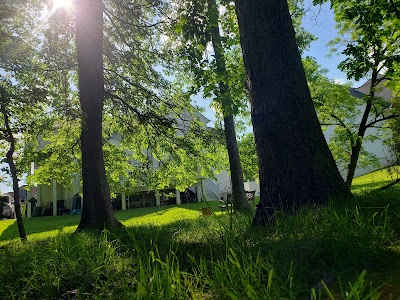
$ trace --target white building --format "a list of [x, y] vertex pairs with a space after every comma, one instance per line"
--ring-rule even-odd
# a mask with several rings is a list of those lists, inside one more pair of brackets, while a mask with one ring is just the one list
[[[212, 179], [198, 176], [196, 184], [187, 188], [185, 191], [179, 191], [174, 186], [170, 186], [163, 189], [154, 191], [143, 185], [138, 187], [135, 192], [128, 195], [122, 191], [110, 191], [116, 194], [113, 204], [114, 209], [123, 210], [134, 208], [152, 206], [158, 206], [168, 204], [178, 204], [196, 201], [203, 201], [203, 196], [209, 201], [215, 201], [220, 199], [220, 192], [218, 188], [218, 183]], [[64, 187], [53, 180], [47, 185], [39, 184], [35, 194], [28, 192], [28, 199], [34, 196], [37, 198], [37, 207], [41, 207], [41, 214], [52, 215], [58, 215], [71, 212], [79, 212], [82, 206], [81, 191], [81, 187], [77, 178], [73, 185], [73, 190], [69, 190]], [[184, 112], [181, 117], [177, 122], [178, 126], [177, 135], [184, 135], [186, 129], [190, 123], [190, 115]], [[149, 167], [153, 169], [159, 168], [160, 164], [151, 154], [151, 150], [147, 149], [149, 160]], [[120, 146], [121, 138], [120, 134], [114, 134], [108, 142], [118, 147]], [[211, 121], [199, 113], [198, 118], [205, 126]], [[43, 148], [49, 143], [39, 138], [39, 149]], [[140, 167], [142, 163], [131, 159], [130, 164], [134, 167]], [[31, 171], [33, 173], [37, 166], [35, 163]], [[31, 211], [28, 207], [28, 217], [31, 217]], [[38, 209], [36, 209], [36, 214], [38, 213]], [[29, 207], [32, 204], [28, 203]]]

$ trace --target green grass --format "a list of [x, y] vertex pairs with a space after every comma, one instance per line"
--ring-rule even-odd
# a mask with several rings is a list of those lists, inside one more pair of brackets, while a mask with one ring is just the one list
[[[191, 203], [178, 206], [174, 205], [159, 207], [153, 207], [134, 209], [123, 211], [116, 211], [115, 214], [118, 220], [128, 227], [142, 225], [155, 225], [160, 226], [181, 220], [198, 219], [201, 214], [200, 209], [206, 206], [211, 206], [216, 215], [220, 214], [219, 202], [213, 202], [204, 203]], [[80, 219], [80, 215], [65, 215], [56, 217], [50, 216], [25, 219], [24, 222], [27, 233], [29, 239], [37, 240], [41, 240], [56, 236], [62, 233], [71, 233], [75, 231]], [[13, 240], [19, 240], [18, 228], [15, 220], [4, 220], [0, 222], [0, 246], [8, 243]]]
[[0, 241], [3, 245], [0, 249], [0, 299], [306, 299], [400, 299], [400, 193], [395, 187], [383, 192], [363, 193], [348, 203], [332, 203], [325, 207], [306, 207], [293, 216], [279, 215], [274, 227], [252, 228], [250, 215], [220, 213], [217, 202], [210, 203], [216, 213], [211, 216], [201, 216], [198, 210], [206, 204], [198, 203], [186, 205], [138, 209], [116, 212], [117, 218], [125, 224], [126, 228], [120, 232], [86, 233], [72, 234], [79, 220], [79, 216], [45, 217], [25, 220], [30, 242], [23, 244], [17, 240], [14, 221], [0, 221]]
[[398, 167], [393, 167], [389, 168], [380, 170], [361, 176], [354, 179], [352, 185], [352, 191], [357, 193], [364, 192], [368, 192], [383, 186], [397, 179], [400, 175], [400, 171]]

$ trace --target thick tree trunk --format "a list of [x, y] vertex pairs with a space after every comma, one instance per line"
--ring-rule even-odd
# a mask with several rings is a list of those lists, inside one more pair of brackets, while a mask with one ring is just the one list
[[346, 197], [351, 195], [339, 172], [323, 135], [313, 106], [295, 37], [294, 31], [286, 0], [236, 0], [236, 11], [239, 23], [241, 42], [251, 99], [252, 119], [259, 162], [260, 200], [253, 223], [257, 225], [264, 224], [272, 219], [276, 210], [283, 210], [291, 212], [307, 204], [325, 204], [330, 196]]
[[371, 81], [371, 85], [368, 97], [367, 102], [359, 127], [356, 140], [354, 145], [351, 150], [350, 162], [348, 166], [348, 170], [346, 178], [346, 183], [350, 189], [353, 180], [358, 161], [362, 146], [363, 139], [367, 128], [367, 124], [369, 116], [372, 106], [375, 95], [375, 87], [378, 75], [377, 69], [375, 67], [372, 72]]
[[103, 3], [99, 0], [80, 0], [76, 2], [76, 38], [78, 65], [80, 100], [82, 115], [81, 147], [82, 155], [83, 201], [83, 206], [81, 220], [77, 230], [89, 228], [97, 229], [112, 228], [121, 224], [115, 219], [112, 207], [108, 183], [106, 179], [102, 145], [102, 115], [104, 96], [103, 59], [102, 55], [103, 49]]
[[[245, 211], [250, 210], [250, 206], [245, 196], [243, 176], [236, 136], [235, 127], [232, 109], [233, 104], [230, 95], [230, 90], [229, 86], [226, 82], [222, 81], [219, 84], [220, 99], [224, 115], [224, 130], [225, 134], [229, 160], [231, 177], [233, 202], [234, 207], [236, 211]], [[215, 0], [208, 0], [208, 10], [210, 21], [211, 19], [210, 29], [217, 68], [217, 72], [221, 79], [226, 77], [227, 72], [226, 68], [224, 52], [222, 45], [218, 24], [219, 14]]]
[[13, 184], [14, 200], [14, 206], [18, 229], [20, 237], [23, 242], [27, 241], [27, 237], [22, 217], [20, 201], [19, 192], [19, 186], [16, 167], [14, 161], [13, 156], [15, 149], [15, 140], [9, 122], [9, 117], [6, 108], [6, 99], [5, 90], [1, 88], [1, 96], [0, 94], [1, 100], [1, 111], [3, 115], [4, 120], [4, 124], [6, 128], [7, 135], [7, 139], [10, 144], [9, 150], [6, 154], [6, 158], [10, 168], [12, 179]]

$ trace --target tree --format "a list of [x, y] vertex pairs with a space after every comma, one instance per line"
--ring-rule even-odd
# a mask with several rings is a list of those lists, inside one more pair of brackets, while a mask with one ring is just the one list
[[[368, 91], [365, 97], [365, 108], [358, 128], [357, 135], [351, 148], [351, 157], [347, 173], [346, 182], [350, 187], [352, 182], [362, 147], [363, 140], [367, 129], [382, 121], [398, 117], [398, 113], [394, 113], [385, 111], [385, 105], [382, 106], [382, 101], [377, 97], [379, 93], [379, 89], [383, 87], [383, 81], [392, 79], [394, 66], [399, 63], [400, 59], [398, 54], [400, 33], [399, 29], [400, 23], [400, 19], [398, 16], [398, 1], [392, 1], [380, 0], [371, 2], [369, 1], [340, 1], [332, 1], [332, 6], [338, 26], [342, 38], [338, 38], [334, 43], [338, 44], [345, 43], [345, 48], [343, 52], [347, 57], [344, 61], [339, 64], [339, 68], [347, 73], [348, 78], [358, 80], [362, 78], [368, 74], [369, 80], [368, 85]], [[370, 115], [372, 111], [376, 112], [371, 121]]]
[[[363, 109], [365, 105], [365, 100], [360, 97], [361, 93], [356, 90], [351, 88], [349, 84], [339, 84], [327, 78], [327, 70], [321, 68], [313, 58], [308, 57], [303, 60], [304, 66], [312, 99], [322, 128], [327, 133], [328, 143], [329, 147], [341, 173], [345, 175], [352, 155], [352, 150], [356, 140]], [[391, 140], [389, 132], [386, 126], [375, 127], [372, 123], [370, 127], [374, 126], [375, 130], [365, 135], [363, 139], [365, 141], [375, 142], [379, 141], [384, 144], [388, 144]], [[363, 168], [369, 166], [379, 166], [379, 158], [365, 147], [363, 143], [357, 165]], [[375, 119], [379, 119], [383, 109], [386, 115], [390, 110], [384, 109], [388, 103], [383, 100], [378, 102], [378, 98], [375, 102], [375, 112], [374, 110]]]
[[[105, 35], [103, 52], [106, 96], [103, 107], [103, 118], [106, 122], [102, 129], [101, 142], [104, 146], [106, 157], [105, 173], [115, 193], [126, 189], [130, 191], [142, 181], [156, 188], [172, 184], [182, 188], [192, 184], [197, 175], [197, 165], [201, 165], [202, 175], [210, 174], [212, 166], [219, 166], [216, 143], [209, 143], [216, 134], [202, 125], [196, 116], [198, 110], [190, 104], [189, 96], [175, 92], [179, 87], [174, 87], [154, 68], [160, 66], [164, 58], [157, 49], [158, 25], [151, 22], [157, 19], [156, 13], [161, 4], [151, 1], [132, 2], [108, 1], [105, 10], [105, 18], [104, 31]], [[35, 135], [24, 135], [25, 147], [23, 153], [25, 168], [34, 160], [39, 166], [28, 180], [32, 183], [48, 184], [51, 180], [55, 180], [66, 188], [72, 188], [76, 173], [81, 169], [81, 154], [76, 149], [81, 143], [79, 132], [82, 115], [79, 105], [79, 98], [76, 89], [78, 85], [76, 50], [74, 45], [75, 31], [75, 18], [71, 17], [74, 11], [64, 8], [53, 9], [43, 22], [41, 15], [44, 9], [42, 1], [34, 1], [22, 9], [17, 9], [18, 3], [10, 5], [18, 14], [18, 18], [9, 19], [1, 25], [0, 30], [8, 33], [14, 30], [15, 34], [10, 34], [16, 41], [14, 47], [8, 44], [0, 54], [6, 58], [0, 61], [2, 67], [16, 80], [25, 86], [46, 88], [48, 104], [43, 110], [48, 113], [43, 120], [35, 119], [42, 131], [36, 132], [47, 145], [38, 151], [38, 141]], [[161, 166], [156, 172], [146, 168], [148, 157], [141, 156], [142, 150], [148, 150], [151, 145], [152, 155], [160, 158]], [[107, 142], [115, 132], [120, 132], [123, 137], [120, 150]], [[184, 113], [193, 114], [189, 128], [183, 128], [179, 124], [187, 122], [179, 117]], [[144, 166], [136, 169], [128, 162], [136, 157]], [[121, 186], [120, 178], [121, 174], [128, 184]], [[186, 132], [185, 136], [175, 137], [182, 130]], [[9, 49], [24, 49], [23, 54]], [[136, 153], [126, 153], [127, 149], [134, 149]], [[135, 177], [129, 176], [126, 170], [131, 170]], [[179, 162], [179, 168], [174, 167], [174, 162]], [[183, 176], [184, 172], [194, 176]]]
[[[153, 12], [159, 8], [154, 6], [151, 0], [145, 10], [140, 3], [110, 1], [105, 8], [104, 41], [105, 99], [103, 109], [103, 122], [102, 139], [107, 181], [112, 192], [133, 192], [144, 183], [150, 188], [158, 189], [173, 185], [182, 190], [196, 182], [197, 166], [201, 166], [202, 175], [210, 176], [212, 167], [219, 169], [221, 164], [219, 140], [215, 140], [215, 132], [207, 129], [199, 120], [197, 108], [191, 105], [189, 97], [180, 91], [181, 87], [172, 85], [159, 74], [153, 67], [160, 64], [164, 56], [157, 51], [157, 24], [149, 23], [148, 19], [155, 19]], [[39, 166], [29, 180], [46, 185], [53, 178], [65, 188], [72, 188], [74, 180], [80, 179], [75, 176], [82, 163], [82, 156], [74, 149], [80, 144], [79, 129], [80, 110], [75, 90], [71, 90], [65, 93], [65, 100], [56, 102], [59, 121], [56, 128], [40, 135], [47, 145], [33, 156], [33, 160], [39, 162]], [[68, 38], [64, 39], [63, 47], [53, 43], [51, 37], [69, 36], [68, 30], [72, 25], [66, 11], [60, 11], [48, 21], [54, 22], [46, 34], [53, 57], [49, 61], [59, 61], [54, 56], [62, 53], [67, 60], [74, 62], [75, 51], [64, 51], [70, 47]], [[159, 167], [154, 170], [153, 158], [160, 162]], [[118, 137], [118, 147], [108, 141], [116, 142], [115, 137]], [[64, 80], [74, 84], [73, 77]], [[178, 131], [185, 135], [177, 135]], [[72, 72], [76, 71], [70, 67]]]
[[243, 178], [243, 173], [239, 153], [236, 136], [233, 113], [233, 103], [230, 99], [230, 93], [231, 93], [228, 81], [223, 80], [227, 73], [224, 54], [224, 49], [222, 45], [221, 36], [219, 30], [219, 13], [217, 8], [217, 4], [215, 0], [208, 0], [207, 4], [209, 20], [209, 27], [212, 45], [214, 50], [214, 54], [216, 67], [216, 75], [220, 78], [219, 89], [216, 93], [221, 99], [218, 101], [220, 102], [224, 119], [224, 129], [229, 160], [232, 188], [233, 204], [236, 211], [245, 211], [250, 209], [250, 206], [245, 197]]
[[[226, 43], [222, 43], [224, 39], [221, 35], [219, 28], [220, 22], [217, 1], [213, 0], [204, 1], [182, 2], [177, 1], [180, 8], [173, 14], [177, 14], [177, 18], [172, 35], [176, 35], [174, 39], [182, 42], [178, 49], [180, 53], [179, 57], [188, 57], [188, 62], [183, 69], [183, 72], [192, 74], [194, 78], [192, 86], [193, 92], [198, 92], [201, 88], [205, 96], [214, 96], [214, 103], [223, 120], [224, 126], [225, 140], [228, 153], [232, 190], [233, 202], [234, 206], [237, 211], [245, 211], [251, 209], [245, 197], [242, 168], [236, 138], [234, 115], [238, 113], [238, 104], [235, 100], [234, 91], [231, 87], [231, 85], [227, 69], [227, 63], [225, 53]], [[213, 58], [207, 59], [203, 59], [208, 44], [212, 46]], [[238, 98], [242, 95], [235, 95]]]
[[[26, 171], [26, 166], [23, 160], [23, 150], [25, 138], [36, 135], [38, 127], [38, 119], [43, 117], [44, 105], [47, 101], [46, 99], [47, 93], [32, 74], [32, 70], [26, 67], [32, 60], [32, 55], [36, 42], [33, 38], [28, 44], [27, 39], [30, 35], [32, 22], [25, 23], [24, 13], [15, 7], [19, 5], [7, 4], [2, 5], [0, 13], [0, 116], [1, 123], [0, 127], [0, 139], [2, 142], [0, 146], [0, 155], [5, 157], [4, 162], [8, 163], [8, 168], [3, 169], [11, 176], [14, 196], [14, 201], [15, 211], [19, 233], [22, 241], [26, 241], [27, 237], [22, 218], [19, 188], [19, 181], [18, 177]], [[27, 25], [22, 28], [18, 28], [21, 23]]]
[[2, 133], [2, 137], [10, 143], [9, 149], [6, 154], [6, 159], [9, 166], [13, 184], [14, 202], [15, 211], [17, 222], [19, 234], [22, 241], [26, 241], [27, 237], [22, 217], [20, 200], [19, 193], [19, 187], [17, 171], [13, 156], [15, 151], [15, 146], [16, 142], [14, 136], [15, 132], [11, 129], [10, 122], [10, 117], [8, 109], [9, 102], [10, 100], [5, 88], [2, 86], [0, 86], [0, 110], [2, 115], [5, 128]]
[[121, 225], [116, 219], [113, 212], [108, 184], [106, 177], [105, 172], [102, 144], [102, 119], [104, 95], [103, 62], [103, 2], [96, 0], [83, 0], [76, 3], [76, 39], [79, 83], [80, 101], [82, 113], [81, 143], [82, 161], [83, 196], [83, 206], [81, 220], [78, 227], [78, 230], [89, 228], [101, 229], [108, 228], [113, 228]]
[[325, 204], [330, 196], [346, 197], [350, 195], [350, 191], [343, 181], [323, 136], [312, 102], [295, 37], [287, 2], [283, 0], [266, 1], [256, 0], [235, 0], [236, 9], [240, 31], [240, 36], [251, 101], [253, 126], [259, 163], [260, 191], [260, 200], [253, 223], [257, 225], [267, 223], [274, 215], [275, 210], [293, 211], [307, 204]]

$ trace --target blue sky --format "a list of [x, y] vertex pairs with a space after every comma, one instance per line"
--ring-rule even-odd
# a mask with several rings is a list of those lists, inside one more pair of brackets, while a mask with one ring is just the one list
[[337, 36], [337, 31], [335, 27], [336, 22], [335, 22], [333, 13], [328, 4], [323, 4], [320, 8], [314, 7], [306, 16], [303, 21], [303, 26], [305, 30], [309, 31], [318, 38], [316, 41], [312, 42], [310, 48], [305, 54], [316, 58], [317, 62], [325, 68], [329, 70], [328, 77], [343, 82], [347, 82], [346, 74], [340, 71], [337, 67], [340, 62], [344, 59], [344, 56], [340, 54], [335, 54], [330, 57], [327, 57], [330, 52], [330, 48], [326, 45]]
[[[329, 70], [328, 77], [342, 82], [346, 82], [346, 74], [338, 70], [337, 66], [343, 58], [343, 56], [334, 55], [328, 58], [327, 56], [330, 50], [327, 44], [328, 42], [336, 37], [337, 33], [335, 26], [334, 16], [328, 5], [324, 4], [321, 8], [317, 7], [313, 7], [303, 21], [304, 28], [316, 36], [318, 40], [313, 42], [306, 54], [307, 55], [315, 57], [320, 65]], [[209, 106], [211, 102], [209, 99], [201, 99], [196, 96], [197, 103], [205, 108], [204, 115], [213, 122], [215, 120], [214, 111]], [[10, 186], [5, 185], [4, 183], [0, 183], [0, 191], [3, 193], [13, 190]], [[358, 82], [354, 85], [357, 86]]]

